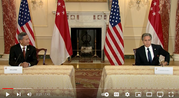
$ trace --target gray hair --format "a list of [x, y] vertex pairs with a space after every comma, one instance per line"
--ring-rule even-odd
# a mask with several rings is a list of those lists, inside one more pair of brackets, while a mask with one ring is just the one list
[[142, 39], [142, 41], [145, 36], [149, 36], [151, 39], [152, 41], [152, 35], [149, 33], [143, 33], [141, 39]]
[[24, 35], [25, 36], [28, 34], [24, 32], [22, 32], [18, 34], [18, 40], [22, 40]]

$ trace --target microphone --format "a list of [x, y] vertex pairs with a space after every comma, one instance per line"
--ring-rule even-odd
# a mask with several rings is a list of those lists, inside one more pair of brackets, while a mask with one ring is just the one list
[[16, 64], [18, 60], [21, 55], [22, 54], [19, 54], [17, 59], [15, 63]]

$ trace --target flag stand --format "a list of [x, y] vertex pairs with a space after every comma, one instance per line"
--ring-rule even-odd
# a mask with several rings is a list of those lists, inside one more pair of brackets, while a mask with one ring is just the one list
[[79, 39], [77, 37], [77, 55], [74, 57], [80, 57], [79, 52]]
[[93, 57], [91, 58], [97, 57], [95, 58], [99, 58], [99, 57], [96, 52], [97, 51], [96, 48], [96, 42], [97, 44], [96, 35], [96, 29], [95, 32], [95, 53]]
[[81, 57], [79, 54], [79, 32], [77, 32], [77, 55], [74, 57]]
[[99, 58], [99, 57], [96, 52], [96, 42], [97, 42], [95, 37], [95, 53], [93, 57], [91, 58], [97, 57], [95, 58]]

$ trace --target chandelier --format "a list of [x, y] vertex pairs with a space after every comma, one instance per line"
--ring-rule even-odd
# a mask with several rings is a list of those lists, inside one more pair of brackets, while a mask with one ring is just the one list
[[31, 0], [31, 4], [32, 2], [33, 6], [32, 5], [33, 9], [36, 9], [36, 7], [42, 7], [43, 5], [43, 1], [42, 0], [38, 1], [40, 0]]
[[130, 0], [129, 2], [129, 6], [130, 8], [138, 6], [137, 7], [138, 11], [141, 7], [141, 5], [147, 5], [149, 2], [149, 0]]

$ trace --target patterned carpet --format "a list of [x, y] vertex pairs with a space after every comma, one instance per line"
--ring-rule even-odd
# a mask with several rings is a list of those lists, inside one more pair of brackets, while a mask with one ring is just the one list
[[99, 84], [100, 78], [101, 80], [102, 69], [76, 69], [75, 73], [76, 89], [77, 94], [77, 98], [96, 98]]

